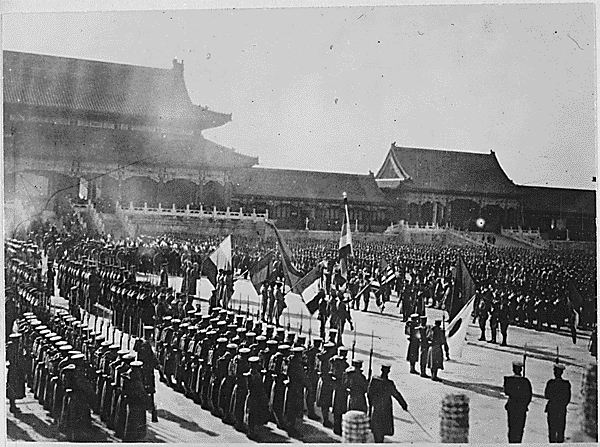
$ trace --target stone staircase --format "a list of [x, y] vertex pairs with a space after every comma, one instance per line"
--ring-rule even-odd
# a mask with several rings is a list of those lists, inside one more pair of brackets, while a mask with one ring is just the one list
[[113, 240], [119, 240], [124, 239], [130, 236], [119, 218], [116, 214], [102, 213], [98, 213], [100, 216], [104, 226], [104, 230], [105, 234], [110, 234]]

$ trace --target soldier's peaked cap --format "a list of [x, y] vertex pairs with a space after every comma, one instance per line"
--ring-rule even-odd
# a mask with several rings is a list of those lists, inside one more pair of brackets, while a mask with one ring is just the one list
[[279, 343], [275, 340], [267, 340], [267, 345], [276, 345]]
[[325, 343], [324, 347], [328, 349], [334, 348], [336, 346], [335, 343], [331, 342], [326, 342], [328, 343]]
[[128, 354], [129, 352], [129, 351], [125, 349], [122, 349], [117, 352], [117, 354], [121, 357], [122, 357]]
[[9, 337], [11, 340], [15, 340], [21, 338], [21, 334], [19, 333], [11, 333], [9, 336]]
[[172, 322], [172, 324], [180, 324], [181, 322], [181, 320], [179, 319], [174, 319], [170, 322]]
[[152, 326], [144, 326], [143, 329], [145, 332], [149, 332], [154, 330], [154, 327]]
[[341, 346], [339, 347], [338, 348], [338, 353], [340, 354], [349, 352], [348, 351], [347, 347]]
[[523, 367], [523, 363], [520, 361], [513, 361], [512, 363], [513, 367], [517, 367], [521, 368]]
[[290, 349], [290, 346], [285, 344], [281, 345], [278, 348], [279, 351], [285, 351]]
[[389, 370], [391, 369], [391, 365], [389, 364], [382, 364], [381, 369], [384, 370]]
[[103, 348], [107, 348], [111, 346], [113, 344], [110, 341], [106, 340], [107, 341], [103, 341], [100, 346]]
[[59, 347], [59, 351], [64, 352], [66, 352], [65, 353], [70, 351], [74, 349], [73, 348], [71, 345], [63, 345]]
[[169, 322], [167, 321], [171, 321], [172, 320], [172, 316], [167, 316], [163, 317], [163, 320]]
[[290, 350], [294, 353], [302, 353], [304, 352], [304, 348], [302, 347], [295, 347]]
[[247, 332], [246, 336], [249, 338], [256, 337], [256, 333], [254, 332]]
[[565, 370], [565, 366], [564, 364], [556, 363], [553, 366], [553, 367], [555, 370], [559, 370], [563, 371]]
[[230, 350], [237, 350], [238, 346], [238, 345], [234, 343], [230, 343], [227, 345], [227, 349]]
[[411, 314], [410, 317], [412, 319], [418, 319], [419, 317], [419, 315], [417, 314]]
[[277, 328], [276, 331], [277, 334], [285, 334], [285, 329], [283, 328]]
[[248, 362], [252, 364], [256, 364], [260, 362], [260, 358], [256, 356], [255, 356], [248, 358]]
[[127, 352], [129, 353], [127, 354], [125, 354], [123, 358], [124, 361], [126, 361], [130, 362], [135, 360], [136, 356], [134, 353]]
[[245, 355], [246, 355], [250, 354], [251, 350], [248, 348], [241, 348], [239, 351], [240, 354]]
[[263, 335], [259, 335], [256, 337], [256, 341], [259, 342], [265, 341], [268, 339]]
[[138, 368], [143, 366], [143, 362], [138, 360], [134, 361], [129, 365], [133, 368]]
[[219, 338], [218, 340], [217, 338], [217, 343], [222, 344], [224, 344], [228, 342], [228, 339], [226, 338]]
[[361, 360], [352, 360], [352, 366], [357, 367], [362, 367], [363, 363], [363, 361]]
[[76, 354], [69, 357], [74, 361], [79, 361], [85, 358], [84, 354]]

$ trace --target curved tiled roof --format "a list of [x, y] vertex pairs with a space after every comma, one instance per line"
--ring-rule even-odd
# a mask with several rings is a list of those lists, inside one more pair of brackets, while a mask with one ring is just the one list
[[336, 200], [341, 202], [343, 192], [347, 193], [349, 202], [382, 205], [386, 204], [385, 196], [378, 187], [372, 175], [364, 175], [310, 171], [258, 168], [236, 170], [232, 174], [232, 181], [235, 194], [241, 196], [256, 196], [268, 198], [300, 200], [312, 200], [323, 201]]
[[215, 112], [192, 104], [186, 88], [183, 73], [183, 64], [175, 61], [172, 69], [163, 69], [36, 54], [8, 51], [4, 51], [4, 103], [72, 110], [96, 114], [110, 114], [133, 117], [139, 120], [187, 122], [198, 130], [220, 126], [232, 120], [230, 115]]
[[[513, 194], [517, 193], [517, 187], [507, 176], [502, 169], [494, 153], [487, 154], [418, 148], [399, 147], [393, 143], [390, 150], [392, 158], [400, 170], [409, 176], [407, 180], [401, 179], [402, 183], [412, 189], [463, 192], [470, 193], [474, 192], [496, 194]], [[385, 179], [383, 166], [377, 176], [378, 180]]]
[[596, 215], [596, 191], [592, 190], [574, 189], [546, 187], [528, 186], [519, 186], [519, 191], [522, 195], [523, 201], [523, 206], [526, 210], [548, 213], [571, 213], [589, 215]]

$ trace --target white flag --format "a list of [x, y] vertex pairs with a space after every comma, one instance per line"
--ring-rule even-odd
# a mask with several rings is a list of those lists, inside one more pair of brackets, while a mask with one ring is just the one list
[[473, 296], [458, 313], [446, 328], [446, 337], [451, 358], [462, 358], [462, 352], [466, 338], [467, 329], [469, 325], [470, 318], [474, 308], [475, 296]]
[[232, 265], [231, 235], [229, 235], [210, 256], [210, 260], [211, 260], [218, 270], [230, 270]]

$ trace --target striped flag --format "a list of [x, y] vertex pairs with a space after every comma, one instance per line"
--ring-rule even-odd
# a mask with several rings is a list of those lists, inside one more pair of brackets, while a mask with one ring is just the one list
[[321, 274], [319, 265], [317, 265], [308, 273], [301, 279], [297, 283], [292, 285], [292, 292], [301, 295], [305, 290], [316, 282], [320, 278]]
[[349, 215], [348, 211], [347, 196], [345, 192], [343, 193], [344, 201], [344, 207], [345, 209], [339, 245], [339, 255], [341, 270], [341, 275], [346, 281], [348, 271], [347, 260], [349, 256], [353, 256], [353, 250], [351, 232]]
[[232, 266], [231, 239], [230, 235], [223, 240], [219, 246], [203, 263], [203, 272], [207, 277], [213, 286], [216, 286], [217, 280], [217, 275], [219, 270], [223, 270], [227, 271], [231, 270]]
[[380, 273], [382, 286], [390, 282], [395, 279], [395, 273], [394, 268], [390, 265], [388, 264], [386, 260], [382, 258], [380, 262]]
[[462, 358], [462, 352], [466, 338], [470, 318], [473, 311], [475, 300], [474, 294], [463, 307], [454, 317], [446, 329], [446, 338], [450, 354], [454, 358]]

